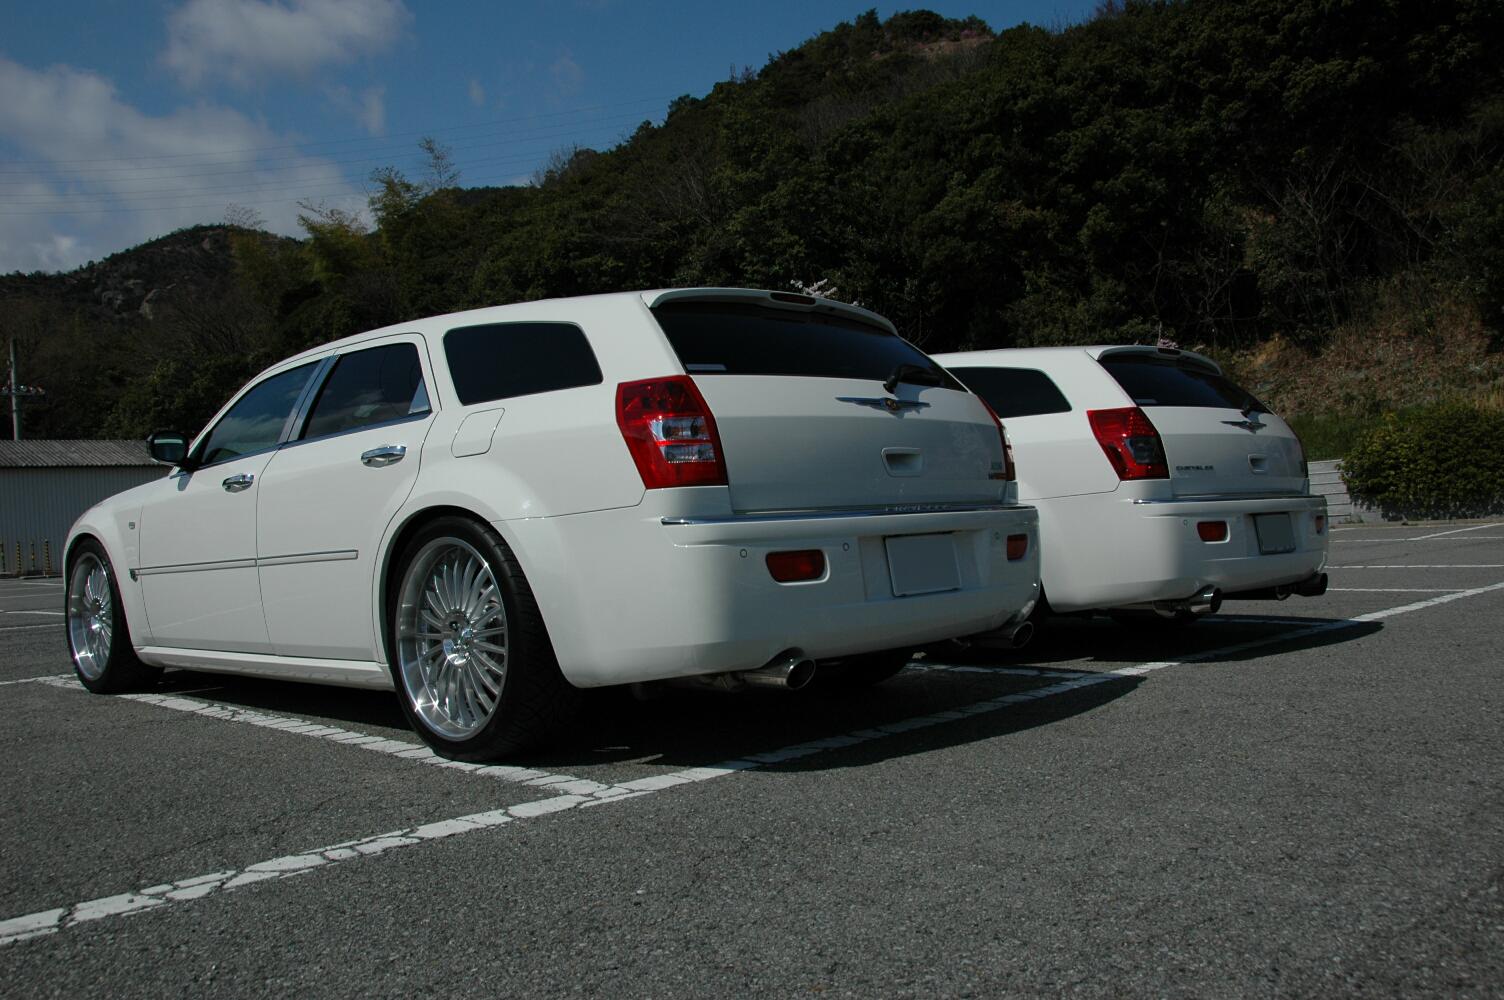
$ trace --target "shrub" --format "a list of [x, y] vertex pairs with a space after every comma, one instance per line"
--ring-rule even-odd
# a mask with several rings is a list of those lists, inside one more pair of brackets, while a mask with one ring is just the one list
[[1450, 402], [1400, 414], [1390, 413], [1355, 445], [1344, 460], [1343, 475], [1350, 493], [1359, 500], [1408, 517], [1468, 517], [1504, 513], [1504, 413], [1482, 410], [1468, 403]]

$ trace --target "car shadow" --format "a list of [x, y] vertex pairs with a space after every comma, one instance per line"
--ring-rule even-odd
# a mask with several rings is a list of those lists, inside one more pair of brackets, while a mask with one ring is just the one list
[[[1012, 735], [1092, 711], [1131, 693], [1145, 678], [1132, 675], [1112, 676], [1068, 689], [1056, 686], [1066, 680], [1149, 662], [1186, 662], [1188, 666], [1235, 662], [1348, 642], [1381, 629], [1381, 624], [1314, 618], [1296, 622], [1240, 621], [1229, 619], [1147, 636], [1111, 621], [1074, 620], [1050, 629], [1041, 643], [1014, 652], [950, 644], [927, 648], [908, 670], [882, 684], [846, 689], [817, 685], [800, 692], [747, 690], [731, 693], [665, 685], [587, 690], [577, 719], [546, 748], [509, 758], [506, 762], [552, 771], [573, 771], [601, 765], [635, 764], [656, 773], [745, 759], [810, 742], [861, 733], [862, 741], [795, 760], [761, 764], [774, 769], [818, 770], [854, 766]], [[169, 671], [159, 690], [242, 708], [302, 718], [417, 743], [393, 692], [345, 689], [256, 678]], [[896, 724], [961, 709], [973, 711], [907, 730]], [[997, 700], [1049, 687], [1051, 696], [1004, 702]], [[872, 732], [890, 726], [895, 730], [875, 739]]]

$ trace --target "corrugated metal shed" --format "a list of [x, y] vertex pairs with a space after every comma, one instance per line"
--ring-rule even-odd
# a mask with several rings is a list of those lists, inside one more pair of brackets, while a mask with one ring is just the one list
[[74, 521], [89, 507], [111, 495], [167, 475], [167, 467], [153, 463], [142, 441], [27, 441], [0, 441], [0, 571], [4, 573], [60, 571], [66, 537]]
[[136, 467], [154, 465], [144, 441], [136, 440], [24, 440], [20, 441], [0, 441], [0, 468]]

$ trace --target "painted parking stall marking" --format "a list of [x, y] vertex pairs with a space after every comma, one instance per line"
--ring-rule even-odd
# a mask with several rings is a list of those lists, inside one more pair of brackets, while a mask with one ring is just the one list
[[[910, 671], [987, 672], [1052, 680], [1050, 684], [941, 711], [741, 757], [718, 764], [657, 775], [612, 785], [590, 782], [594, 792], [562, 794], [486, 812], [474, 813], [261, 861], [242, 868], [213, 872], [0, 921], [0, 945], [16, 943], [114, 916], [123, 916], [191, 901], [260, 882], [278, 880], [428, 842], [499, 827], [556, 813], [611, 804], [748, 770], [778, 764], [1035, 702], [1098, 685], [1142, 676], [1173, 667], [1394, 617], [1471, 597], [1504, 591], [1504, 581], [1343, 619], [1332, 620], [1179, 658], [1100, 672], [1023, 668], [993, 668], [924, 663], [910, 664]], [[270, 728], [333, 740], [331, 727], [167, 696], [130, 695], [122, 697], [214, 718], [251, 715], [278, 722]], [[387, 752], [412, 759], [423, 759], [408, 752], [425, 748], [384, 740], [407, 748]], [[72, 687], [58, 676], [20, 681]], [[559, 791], [563, 786], [555, 781], [547, 786]], [[233, 721], [264, 723], [237, 717]], [[546, 776], [568, 782], [568, 776]], [[467, 765], [484, 772], [482, 765]]]

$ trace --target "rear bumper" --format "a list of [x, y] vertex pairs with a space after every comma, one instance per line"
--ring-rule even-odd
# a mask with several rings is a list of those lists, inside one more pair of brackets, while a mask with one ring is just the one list
[[[1329, 528], [1316, 532], [1316, 516], [1326, 514], [1326, 499], [1318, 496], [1207, 497], [1142, 500], [1099, 494], [1034, 501], [1040, 508], [1044, 549], [1044, 586], [1053, 609], [1067, 612], [1182, 600], [1210, 586], [1235, 599], [1236, 593], [1301, 582], [1326, 568]], [[1259, 514], [1288, 514], [1296, 546], [1292, 552], [1261, 554], [1254, 519]], [[1228, 525], [1227, 538], [1219, 542], [1203, 542], [1196, 531], [1199, 521], [1223, 521]]]
[[[589, 687], [758, 668], [789, 649], [819, 659], [921, 643], [998, 628], [1037, 600], [1040, 557], [1037, 511], [1025, 506], [905, 512], [835, 512], [690, 518], [654, 509], [647, 500], [641, 507], [560, 517], [496, 522], [497, 528], [518, 553], [540, 604], [563, 673], [576, 686]], [[945, 535], [955, 554], [957, 588], [941, 592], [895, 597], [885, 539], [919, 535]], [[825, 554], [826, 572], [819, 580], [782, 584], [773, 580], [764, 562], [768, 552], [816, 548]], [[1007, 560], [1007, 536], [1028, 535], [1028, 552], [1019, 560]]]

